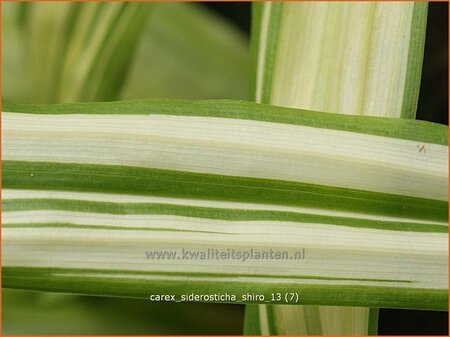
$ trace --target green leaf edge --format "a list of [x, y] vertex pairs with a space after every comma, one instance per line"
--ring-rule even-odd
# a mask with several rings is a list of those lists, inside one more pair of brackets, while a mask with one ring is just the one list
[[[300, 304], [329, 305], [341, 305], [375, 307], [439, 310], [447, 310], [448, 304], [448, 293], [446, 289], [427, 289], [357, 286], [321, 285], [293, 285], [278, 283], [263, 284], [254, 282], [220, 282], [208, 281], [164, 280], [147, 280], [133, 278], [144, 273], [121, 271], [120, 274], [127, 274], [124, 278], [116, 277], [118, 271], [79, 269], [20, 267], [14, 267], [4, 266], [2, 274], [3, 287], [44, 291], [67, 292], [92, 295], [119, 296], [142, 298], [147, 298], [152, 294], [173, 294], [179, 296], [186, 293], [208, 294], [223, 293], [233, 294], [239, 297], [248, 293], [255, 293], [264, 295], [269, 299], [274, 288], [279, 292], [299, 292]], [[245, 302], [266, 304], [265, 302]]]
[[296, 125], [352, 132], [444, 145], [448, 145], [448, 128], [444, 125], [423, 121], [381, 117], [359, 116], [310, 111], [306, 110], [281, 107], [236, 100], [201, 100], [197, 101], [181, 100], [153, 99], [147, 100], [120, 101], [93, 103], [73, 103], [42, 105], [12, 104], [3, 104], [2, 112], [11, 112], [37, 114], [95, 114], [148, 115], [154, 114], [163, 115], [211, 117], [239, 119]]

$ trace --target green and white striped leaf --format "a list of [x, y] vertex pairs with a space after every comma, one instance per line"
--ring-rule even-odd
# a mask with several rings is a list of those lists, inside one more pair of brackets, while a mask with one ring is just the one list
[[3, 7], [2, 36], [4, 47], [2, 58], [3, 70], [3, 101], [13, 103], [58, 103], [85, 100], [94, 101], [161, 97], [191, 99], [227, 98], [240, 99], [247, 98], [248, 88], [248, 44], [244, 36], [227, 22], [195, 3], [120, 4], [42, 3], [5, 3]]
[[344, 335], [344, 333], [348, 335], [373, 335], [377, 333], [378, 313], [378, 309], [348, 306], [328, 306], [306, 305], [255, 305], [247, 305], [245, 318], [244, 329], [247, 335]]
[[[335, 115], [235, 101], [184, 101], [152, 100], [148, 101], [51, 105], [4, 105], [2, 117], [3, 133], [3, 281], [4, 287], [109, 295], [147, 297], [153, 293], [183, 294], [192, 291], [201, 294], [224, 293], [242, 295], [248, 292], [264, 294], [268, 300], [272, 292], [297, 292], [302, 304], [314, 304], [445, 309], [447, 305], [447, 127], [425, 122], [369, 117]], [[146, 260], [146, 250], [179, 251], [184, 248], [193, 250], [220, 249], [262, 249], [285, 250], [292, 253], [304, 248], [307, 257], [294, 263], [288, 260]]]
[[[126, 35], [128, 42], [136, 40], [136, 47], [127, 61], [130, 65], [122, 73], [123, 78], [110, 82], [106, 79], [100, 83], [109, 93], [105, 97], [105, 90], [90, 91], [89, 99], [93, 101], [102, 99], [166, 97], [191, 98], [246, 98], [248, 91], [248, 44], [244, 36], [229, 23], [197, 3], [160, 3], [139, 5], [145, 6], [144, 11], [136, 14], [135, 23], [139, 22], [145, 12], [149, 12], [138, 36]], [[78, 4], [74, 5], [38, 3], [9, 3], [2, 5], [2, 84], [3, 102], [50, 102], [57, 102], [67, 99], [58, 94], [62, 85], [70, 95], [73, 88], [82, 84], [70, 78], [79, 74], [75, 71], [66, 75], [67, 82], [49, 81], [62, 77], [61, 63], [66, 60], [64, 55], [54, 55], [59, 49], [52, 46], [62, 43], [75, 44], [77, 39], [60, 28], [68, 26], [71, 21], [65, 21], [69, 11], [77, 11], [83, 15], [91, 4]], [[94, 307], [84, 316], [80, 310], [73, 312], [63, 304], [53, 307], [47, 311], [42, 309], [46, 301], [35, 301], [38, 293], [16, 290], [4, 306], [3, 332], [10, 335], [25, 334], [50, 334], [58, 330], [73, 334], [85, 334], [82, 321], [102, 320], [101, 316], [108, 317], [114, 316], [114, 311], [102, 309], [100, 317], [92, 314], [99, 307]], [[216, 320], [206, 323], [200, 319], [204, 314], [202, 310], [203, 306], [192, 304], [181, 306], [177, 303], [167, 303], [165, 310], [161, 310], [161, 303], [149, 303], [145, 306], [158, 308], [160, 324], [168, 326], [166, 330], [157, 329], [153, 312], [139, 310], [143, 316], [147, 316], [146, 331], [133, 328], [136, 315], [123, 322], [130, 330], [118, 328], [123, 334], [188, 333], [218, 333], [221, 329], [229, 334], [233, 332], [225, 327], [234, 325], [231, 321], [223, 319], [224, 312], [221, 304], [204, 308], [211, 314], [222, 318], [220, 323]], [[94, 334], [113, 334], [114, 326], [88, 323]], [[102, 55], [103, 65], [110, 56], [124, 58], [124, 53], [132, 51], [120, 41], [113, 55]], [[121, 307], [128, 311], [136, 310], [136, 303], [123, 300]], [[118, 69], [114, 63], [109, 63], [106, 73], [110, 75], [117, 74]], [[91, 44], [90, 53], [104, 53], [104, 46], [99, 44], [95, 47]], [[87, 300], [83, 295], [66, 305], [77, 306]], [[75, 25], [84, 26], [90, 17], [78, 16]], [[72, 317], [78, 315], [76, 327], [60, 317]], [[118, 29], [128, 30], [131, 25], [121, 25], [115, 28], [115, 36], [119, 35]], [[38, 296], [55, 298], [55, 293], [41, 292]], [[27, 315], [41, 305], [40, 316]], [[79, 68], [85, 57], [76, 60], [75, 70]], [[87, 77], [82, 85], [91, 86], [91, 78]], [[42, 60], [29, 55], [44, 55]], [[91, 28], [92, 33], [97, 30], [95, 23]], [[166, 316], [168, 311], [180, 314]], [[96, 22], [104, 27], [104, 19]], [[74, 34], [84, 33], [78, 28]], [[185, 319], [184, 323], [180, 320], [181, 314]], [[92, 68], [93, 73], [101, 68]], [[46, 86], [55, 84], [54, 89]], [[57, 35], [64, 40], [55, 39]], [[35, 43], [44, 39], [44, 43]], [[31, 34], [36, 40], [30, 39]]]
[[255, 80], [254, 86], [257, 102], [322, 111], [331, 111], [337, 113], [393, 117], [414, 117], [416, 112], [423, 53], [427, 8], [427, 3], [419, 2], [387, 3], [383, 2], [359, 3], [294, 2], [258, 4], [255, 15], [254, 29], [253, 51], [258, 51], [253, 67]]
[[[124, 2], [120, 3], [56, 3], [43, 2], [23, 4], [11, 3], [4, 4], [7, 17], [2, 35], [6, 36], [5, 55], [2, 61], [6, 70], [4, 79], [5, 85], [4, 100], [25, 103], [49, 103], [102, 100], [111, 100], [116, 98], [124, 82], [125, 75], [152, 5], [150, 4]], [[12, 72], [20, 67], [20, 73]]]
[[[414, 118], [417, 104], [423, 54], [427, 8], [427, 3], [274, 3], [254, 4], [252, 33], [253, 87], [256, 101], [279, 105], [339, 113]], [[269, 321], [274, 321], [268, 333], [284, 335], [357, 335], [376, 334], [376, 311], [365, 308], [273, 306], [258, 310], [270, 316]], [[260, 320], [253, 322], [247, 317], [246, 327], [261, 324]]]

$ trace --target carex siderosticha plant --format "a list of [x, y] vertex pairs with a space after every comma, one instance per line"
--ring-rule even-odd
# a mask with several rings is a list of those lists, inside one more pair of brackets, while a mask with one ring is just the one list
[[[76, 334], [156, 334], [219, 333], [242, 321], [234, 307], [218, 303], [246, 304], [243, 333], [253, 335], [377, 335], [378, 308], [448, 310], [448, 131], [445, 125], [415, 120], [421, 77], [428, 4], [420, 2], [285, 2], [252, 3], [250, 60], [247, 56], [247, 40], [225, 22], [198, 5], [186, 3], [117, 3], [3, 3], [2, 32], [3, 47], [2, 158], [2, 283], [4, 290], [4, 334], [38, 334], [36, 326], [23, 327], [29, 302], [36, 308], [64, 300], [66, 313], [81, 324]], [[149, 313], [144, 324], [123, 317], [117, 322], [103, 321], [93, 309], [100, 303], [117, 303]], [[44, 334], [71, 334], [70, 322], [65, 315], [52, 330], [42, 328]], [[110, 300], [91, 297], [91, 309], [82, 306], [86, 298], [78, 295], [110, 296]], [[204, 319], [205, 314], [223, 321], [215, 327]], [[147, 303], [117, 297], [164, 301]], [[190, 301], [216, 303], [208, 308]], [[121, 315], [119, 309], [108, 309], [111, 316]]]

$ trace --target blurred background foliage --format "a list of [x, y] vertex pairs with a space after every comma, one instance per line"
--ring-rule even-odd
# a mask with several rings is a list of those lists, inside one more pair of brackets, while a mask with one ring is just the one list
[[185, 335], [194, 334], [242, 334], [242, 310], [241, 306], [216, 304], [152, 302], [140, 299], [99, 297], [13, 290], [3, 290], [2, 298], [3, 316], [3, 335], [124, 335], [155, 334]]
[[220, 16], [198, 4], [185, 3], [9, 3], [3, 4], [2, 28], [3, 34], [3, 100], [10, 102], [35, 103], [54, 103], [80, 101], [98, 101], [158, 97], [191, 99], [222, 98], [246, 99], [247, 95], [248, 61], [248, 37]]
[[[77, 101], [93, 101], [161, 97], [193, 99], [224, 98], [246, 99], [248, 95], [248, 53], [250, 18], [250, 3], [77, 3], [2, 3], [2, 101], [26, 103], [53, 103]], [[242, 334], [243, 305], [181, 303], [158, 303], [137, 299], [97, 297], [2, 289], [2, 318], [4, 335], [125, 334], [216, 334]], [[421, 92], [419, 102], [418, 118], [448, 124], [448, 3], [430, 3]], [[447, 313], [382, 309], [380, 313], [380, 334], [447, 334], [448, 327]]]

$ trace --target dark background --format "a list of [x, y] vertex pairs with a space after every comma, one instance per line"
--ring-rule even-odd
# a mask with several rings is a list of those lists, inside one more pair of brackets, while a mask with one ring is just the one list
[[[429, 4], [429, 8], [422, 80], [417, 113], [417, 119], [427, 120], [448, 125], [448, 3], [439, 3], [435, 2]], [[379, 319], [379, 335], [448, 335], [448, 312], [441, 312], [410, 310], [381, 309]], [[229, 2], [210, 2], [203, 5], [231, 22], [249, 37], [250, 31], [250, 3], [242, 2], [235, 3]]]

